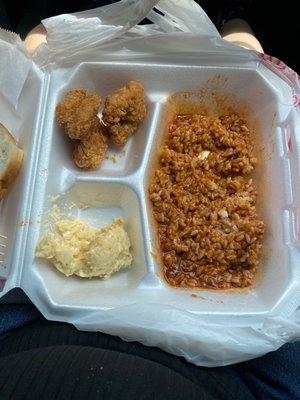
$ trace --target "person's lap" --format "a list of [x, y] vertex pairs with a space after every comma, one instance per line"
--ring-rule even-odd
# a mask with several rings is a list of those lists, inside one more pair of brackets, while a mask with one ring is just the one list
[[125, 398], [165, 398], [179, 399], [183, 398], [222, 399], [300, 399], [300, 385], [298, 377], [300, 370], [300, 343], [288, 344], [277, 351], [260, 358], [232, 366], [211, 369], [193, 366], [182, 359], [155, 348], [146, 347], [138, 343], [127, 343], [118, 338], [99, 333], [81, 332], [70, 325], [46, 321], [32, 305], [9, 305], [1, 304], [0, 309], [0, 387], [1, 399], [10, 398], [71, 398]]

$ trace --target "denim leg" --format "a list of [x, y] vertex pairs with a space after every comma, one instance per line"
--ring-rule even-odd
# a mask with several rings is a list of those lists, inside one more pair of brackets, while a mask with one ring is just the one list
[[231, 366], [248, 387], [254, 396], [260, 400], [300, 400], [300, 342], [286, 344], [276, 351], [259, 358]]
[[42, 317], [40, 313], [33, 304], [0, 304], [0, 338], [1, 338], [16, 329], [26, 324], [34, 321]]

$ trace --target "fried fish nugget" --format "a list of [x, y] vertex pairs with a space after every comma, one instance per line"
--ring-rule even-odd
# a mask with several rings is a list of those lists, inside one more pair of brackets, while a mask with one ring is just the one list
[[79, 168], [87, 170], [92, 170], [97, 169], [103, 160], [105, 156], [107, 149], [107, 145], [106, 138], [103, 134], [103, 128], [99, 123], [91, 132], [90, 134], [79, 142], [75, 148], [73, 154], [73, 159], [75, 163]]
[[128, 123], [124, 122], [123, 124], [119, 125], [119, 124], [111, 126], [109, 130], [109, 134], [115, 144], [119, 146], [125, 145], [131, 135], [135, 132], [139, 124], [135, 123]]
[[146, 110], [144, 88], [142, 84], [138, 82], [132, 81], [125, 84], [127, 85], [106, 98], [105, 105], [103, 112], [103, 120], [107, 127], [108, 132], [115, 144], [120, 145], [124, 145], [128, 139], [136, 130], [140, 122], [145, 118]]
[[101, 98], [95, 93], [89, 93], [84, 89], [80, 88], [78, 89], [74, 89], [68, 92], [57, 106], [56, 109], [56, 120], [58, 124], [64, 128], [71, 139], [82, 139], [86, 136], [88, 136], [93, 127], [97, 125], [99, 121], [97, 115], [101, 102]]

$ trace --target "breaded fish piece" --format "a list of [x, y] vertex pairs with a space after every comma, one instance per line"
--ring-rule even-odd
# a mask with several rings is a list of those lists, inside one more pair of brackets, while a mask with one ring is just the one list
[[146, 110], [144, 88], [141, 83], [134, 81], [130, 81], [125, 86], [106, 98], [103, 114], [103, 121], [107, 127], [108, 133], [111, 137], [114, 143], [118, 145], [124, 145], [128, 139], [136, 130], [140, 122], [145, 118]]
[[88, 93], [85, 89], [79, 88], [70, 91], [65, 95], [56, 108], [56, 120], [59, 125], [63, 127], [71, 139], [82, 139], [89, 135], [90, 132], [99, 121], [97, 115], [101, 102], [100, 96], [95, 93]]
[[75, 163], [79, 168], [87, 170], [92, 170], [97, 169], [103, 160], [105, 156], [107, 149], [107, 145], [106, 138], [103, 133], [103, 128], [99, 121], [97, 126], [95, 126], [88, 136], [81, 140], [77, 145], [74, 150], [73, 155], [73, 159]]

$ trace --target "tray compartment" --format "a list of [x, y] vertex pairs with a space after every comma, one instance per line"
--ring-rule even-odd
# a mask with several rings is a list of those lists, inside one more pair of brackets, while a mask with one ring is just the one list
[[[127, 296], [129, 292], [135, 291], [146, 272], [145, 255], [138, 198], [133, 189], [126, 185], [114, 183], [81, 182], [77, 181], [68, 192], [63, 193], [55, 202], [61, 212], [61, 217], [69, 219], [79, 219], [85, 222], [88, 226], [103, 227], [111, 223], [117, 218], [122, 218], [125, 223], [125, 228], [129, 235], [132, 246], [133, 263], [131, 268], [125, 269], [120, 271], [107, 280], [102, 280], [98, 278], [86, 279], [73, 276], [65, 277], [46, 261], [34, 258], [28, 263], [29, 273], [35, 281], [47, 291], [52, 304], [76, 304], [77, 306], [96, 305], [100, 299], [104, 303], [111, 304], [119, 301], [121, 296]], [[47, 220], [50, 215], [46, 212], [40, 225], [41, 229], [36, 231], [35, 238], [40, 238], [47, 233]], [[44, 210], [51, 209], [52, 203], [47, 199]], [[36, 286], [31, 283], [29, 291]]]

